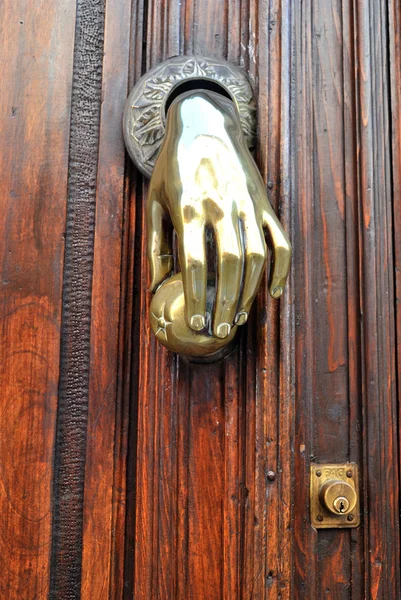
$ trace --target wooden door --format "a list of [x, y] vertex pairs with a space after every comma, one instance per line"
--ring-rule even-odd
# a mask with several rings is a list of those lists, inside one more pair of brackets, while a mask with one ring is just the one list
[[[400, 597], [399, 542], [398, 373], [400, 364], [401, 314], [396, 305], [401, 289], [401, 136], [400, 113], [401, 57], [401, 9], [397, 0], [39, 0], [2, 1], [0, 8], [2, 32], [0, 115], [2, 138], [0, 165], [1, 346], [0, 509], [0, 597], [6, 599], [150, 600], [395, 599]], [[265, 280], [249, 321], [230, 357], [211, 365], [190, 364], [165, 351], [149, 333], [144, 211], [147, 185], [126, 156], [121, 131], [122, 110], [129, 90], [142, 73], [167, 57], [200, 54], [226, 58], [248, 71], [258, 104], [258, 143], [256, 156], [271, 201], [292, 241], [294, 251], [290, 283], [279, 303], [269, 300]], [[360, 465], [362, 524], [358, 529], [314, 530], [309, 515], [309, 464], [352, 461]]]

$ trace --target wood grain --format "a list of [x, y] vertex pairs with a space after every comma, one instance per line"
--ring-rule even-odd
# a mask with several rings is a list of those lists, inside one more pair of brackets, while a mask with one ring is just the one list
[[[299, 8], [296, 18], [308, 28], [296, 31], [306, 53], [297, 53], [298, 76], [297, 129], [301, 143], [299, 188], [305, 196], [298, 199], [300, 231], [298, 247], [313, 269], [300, 284], [299, 292], [308, 304], [309, 323], [300, 330], [304, 307], [299, 312], [299, 344], [295, 359], [306, 359], [311, 368], [305, 381], [305, 364], [299, 371], [299, 398], [310, 395], [296, 411], [301, 419], [301, 433], [307, 443], [300, 441], [311, 461], [356, 460], [362, 467], [365, 523], [359, 531], [350, 532], [320, 531], [314, 543], [305, 521], [297, 527], [296, 589], [315, 599], [326, 595], [342, 598], [354, 597], [397, 598], [399, 593], [397, 569], [398, 553], [393, 544], [398, 538], [398, 477], [392, 466], [396, 464], [395, 383], [393, 285], [392, 281], [390, 156], [388, 104], [383, 99], [389, 95], [386, 65], [389, 61], [386, 12], [383, 5], [371, 2], [358, 2], [353, 5], [345, 3]], [[306, 239], [310, 240], [310, 250], [300, 248]], [[302, 464], [296, 455], [298, 472]], [[395, 534], [385, 533], [390, 526]], [[304, 217], [307, 209], [312, 218]]]
[[[344, 104], [342, 5], [341, 1], [314, 6], [311, 27], [313, 132], [314, 154], [313, 158], [314, 196], [314, 229], [313, 240], [315, 255], [313, 278], [308, 286], [314, 303], [314, 368], [316, 380], [313, 401], [313, 456], [317, 462], [347, 462], [349, 454], [349, 443], [348, 438], [350, 426], [348, 376], [347, 252], [345, 216], [345, 146]], [[316, 572], [317, 598], [332, 595], [339, 598], [347, 597], [351, 582], [350, 556], [351, 536], [349, 531], [336, 531], [324, 530], [319, 532], [318, 544], [320, 549]]]
[[395, 343], [393, 255], [392, 193], [390, 175], [391, 146], [388, 142], [390, 135], [389, 110], [389, 82], [387, 69], [375, 68], [389, 62], [389, 50], [386, 7], [383, 2], [378, 5], [370, 0], [360, 0], [355, 8], [360, 30], [358, 42], [359, 80], [360, 190], [361, 230], [361, 301], [363, 309], [362, 328], [363, 334], [362, 363], [363, 438], [365, 490], [365, 546], [368, 550], [365, 578], [366, 594], [376, 598], [398, 597], [400, 593], [399, 550], [399, 485], [397, 463], [398, 450], [397, 445]]
[[125, 472], [124, 449], [126, 443], [122, 435], [123, 422], [127, 417], [127, 406], [122, 397], [123, 381], [121, 376], [122, 362], [119, 336], [123, 336], [123, 331], [120, 327], [120, 317], [125, 318], [122, 278], [122, 255], [124, 207], [124, 175], [125, 151], [121, 133], [121, 117], [127, 94], [129, 57], [127, 51], [130, 35], [130, 2], [108, 2], [106, 6], [102, 84], [102, 100], [98, 141], [99, 147], [97, 170], [96, 205], [96, 217], [94, 233], [91, 324], [89, 389], [88, 406], [88, 434], [86, 452], [81, 599], [107, 597], [115, 583], [114, 567], [122, 580], [121, 566], [110, 561], [111, 552], [120, 553], [124, 546]]
[[295, 416], [294, 461], [295, 484], [294, 499], [297, 508], [294, 512], [294, 598], [304, 598], [317, 599], [317, 533], [311, 528], [309, 518], [309, 473], [310, 461], [313, 456], [313, 403], [316, 387], [316, 375], [314, 365], [314, 322], [313, 297], [311, 293], [314, 269], [311, 257], [315, 256], [314, 239], [314, 228], [313, 199], [315, 188], [312, 157], [314, 151], [312, 114], [312, 102], [313, 92], [312, 75], [313, 69], [311, 38], [312, 29], [310, 20], [312, 4], [308, 1], [301, 5], [297, 5], [294, 10], [295, 82], [295, 99], [293, 133], [296, 150], [292, 156], [294, 180], [292, 185], [296, 195], [292, 227], [293, 252], [295, 332]]
[[[0, 536], [0, 596], [6, 598], [62, 598], [146, 600], [389, 599], [400, 598], [399, 549], [399, 480], [397, 380], [400, 362], [401, 317], [399, 312], [401, 244], [400, 194], [401, 172], [400, 93], [401, 69], [401, 11], [396, 0], [334, 0], [330, 2], [267, 0], [106, 0], [79, 0], [75, 3], [10, 4], [7, 0], [0, 8], [7, 31], [1, 65], [6, 86], [0, 100], [2, 133], [0, 200], [2, 209], [0, 247], [2, 260], [0, 369], [3, 393], [0, 439], [0, 501], [4, 523]], [[214, 365], [191, 364], [167, 352], [150, 334], [145, 215], [147, 185], [124, 151], [120, 122], [127, 92], [145, 71], [166, 58], [181, 54], [201, 54], [226, 58], [248, 71], [258, 107], [258, 141], [255, 154], [270, 200], [292, 239], [294, 254], [289, 286], [280, 302], [270, 300], [265, 279], [248, 322], [230, 356]], [[358, 462], [361, 478], [362, 526], [354, 530], [313, 530], [309, 516], [309, 463], [351, 461]]]
[[[398, 423], [400, 423], [401, 413], [401, 396], [400, 385], [401, 363], [401, 313], [400, 308], [401, 286], [401, 212], [400, 208], [401, 190], [401, 91], [399, 83], [401, 79], [401, 7], [399, 3], [391, 1], [389, 5], [389, 29], [390, 67], [390, 77], [388, 84], [391, 88], [391, 113], [390, 117], [392, 146], [392, 214], [394, 233], [394, 252], [395, 294], [394, 303], [396, 319], [396, 369], [398, 392]], [[397, 443], [401, 444], [400, 437]]]
[[357, 531], [321, 531], [313, 535], [308, 522], [307, 498], [301, 495], [303, 508], [295, 512], [296, 567], [295, 588], [298, 597], [379, 598], [397, 598], [400, 594], [398, 571], [398, 476], [395, 470], [397, 423], [396, 418], [394, 343], [395, 339], [392, 268], [392, 192], [390, 182], [390, 126], [388, 109], [389, 85], [387, 68], [389, 64], [387, 18], [385, 4], [361, 1], [353, 4], [337, 2], [318, 6], [307, 3], [296, 8], [296, 135], [300, 142], [299, 155], [294, 155], [298, 193], [295, 226], [295, 268], [304, 274], [295, 278], [297, 404], [296, 408], [295, 481], [300, 482], [303, 495], [308, 462], [355, 460], [361, 466], [365, 521]]
[[43, 1], [29, 7], [6, 1], [0, 7], [2, 51], [0, 61], [2, 88], [0, 100], [0, 118], [2, 137], [0, 191], [0, 245], [1, 267], [0, 300], [0, 374], [2, 393], [0, 412], [0, 503], [2, 519], [0, 538], [0, 596], [11, 600], [19, 598], [46, 598], [49, 590], [52, 502], [52, 484], [59, 362], [62, 280], [67, 180], [68, 146], [73, 47], [74, 7], [60, 2]]

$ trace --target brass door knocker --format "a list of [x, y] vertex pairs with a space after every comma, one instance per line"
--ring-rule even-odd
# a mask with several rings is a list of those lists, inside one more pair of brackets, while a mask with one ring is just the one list
[[[289, 270], [291, 251], [290, 243], [268, 200], [264, 183], [248, 147], [253, 142], [254, 116], [250, 86], [243, 72], [236, 67], [210, 59], [181, 57], [167, 61], [141, 79], [129, 96], [124, 115], [124, 134], [127, 147], [137, 166], [147, 175], [152, 171], [147, 208], [147, 230], [152, 292], [154, 296], [150, 307], [151, 327], [158, 340], [172, 351], [191, 357], [218, 357], [233, 339], [238, 326], [245, 324], [262, 278], [267, 258], [265, 234], [268, 233], [273, 255], [273, 265], [269, 288], [271, 296], [278, 299], [282, 294]], [[173, 229], [177, 236], [178, 254], [181, 272], [173, 275]]]

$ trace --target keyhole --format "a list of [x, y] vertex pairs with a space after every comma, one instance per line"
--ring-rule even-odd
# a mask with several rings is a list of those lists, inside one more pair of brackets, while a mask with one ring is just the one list
[[349, 508], [349, 502], [347, 498], [343, 496], [340, 496], [335, 499], [333, 504], [334, 510], [338, 513], [343, 514], [348, 512]]

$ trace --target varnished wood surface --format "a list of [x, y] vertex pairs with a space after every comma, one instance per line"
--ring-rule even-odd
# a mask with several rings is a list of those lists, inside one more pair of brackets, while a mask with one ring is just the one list
[[399, 521], [399, 499], [396, 398], [395, 334], [394, 313], [394, 285], [392, 196], [389, 107], [390, 83], [387, 70], [378, 68], [390, 55], [385, 3], [379, 4], [366, 0], [357, 6], [357, 15], [361, 31], [357, 47], [361, 73], [371, 73], [360, 78], [359, 114], [360, 122], [360, 141], [361, 261], [362, 276], [361, 293], [361, 304], [363, 308], [362, 378], [363, 454], [365, 485], [365, 527], [366, 545], [370, 550], [366, 567], [365, 580], [372, 595], [382, 599], [400, 591]]
[[[389, 209], [389, 216], [394, 219], [394, 244], [395, 290], [396, 336], [396, 356], [398, 377], [401, 372], [401, 313], [400, 308], [401, 286], [401, 163], [401, 91], [398, 83], [401, 77], [401, 5], [397, 2], [391, 0], [389, 8], [389, 20], [391, 24], [389, 36], [391, 67], [391, 75], [389, 83], [391, 87], [391, 116], [392, 162], [392, 182], [393, 201]], [[400, 422], [401, 413], [400, 390], [398, 379], [398, 421]], [[401, 441], [399, 437], [398, 443], [401, 449]]]
[[0, 597], [9, 600], [24, 598], [46, 598], [49, 591], [52, 514], [52, 484], [58, 389], [64, 241], [68, 167], [68, 155], [75, 5], [48, 0], [26, 7], [7, 0], [0, 4], [1, 38], [0, 72], [1, 76], [0, 115], [1, 142], [0, 163], [0, 246], [1, 268], [0, 295], [0, 370], [1, 392], [0, 417]]
[[[390, 207], [393, 199], [390, 182], [388, 100], [389, 86], [386, 69], [380, 67], [389, 59], [386, 49], [388, 35], [384, 3], [362, 2], [334, 2], [325, 6], [307, 3], [297, 9], [298, 36], [297, 103], [296, 116], [299, 145], [298, 214], [295, 224], [295, 270], [304, 272], [304, 279], [298, 278], [295, 291], [297, 340], [295, 361], [299, 364], [297, 398], [300, 404], [296, 412], [299, 423], [295, 447], [295, 478], [305, 473], [308, 461], [354, 460], [361, 465], [363, 482], [364, 524], [354, 532], [322, 531], [313, 539], [307, 519], [307, 499], [303, 498], [304, 512], [295, 516], [296, 561], [300, 568], [296, 570], [295, 589], [302, 589], [307, 597], [397, 598], [399, 593], [398, 557], [398, 481], [395, 437], [397, 428], [395, 391], [393, 275], [391, 242], [392, 226]], [[304, 457], [296, 452], [307, 438]]]
[[96, 216], [94, 232], [94, 260], [92, 286], [90, 358], [91, 366], [89, 382], [88, 407], [88, 441], [86, 449], [85, 485], [83, 518], [82, 599], [104, 598], [116, 578], [122, 581], [121, 567], [117, 559], [111, 561], [110, 557], [116, 552], [118, 556], [124, 556], [124, 536], [120, 521], [124, 522], [124, 514], [121, 510], [125, 497], [125, 442], [116, 433], [127, 413], [127, 406], [122, 399], [126, 369], [119, 359], [121, 341], [119, 328], [120, 318], [126, 319], [121, 302], [120, 290], [125, 284], [126, 266], [122, 264], [122, 235], [124, 223], [124, 189], [125, 149], [121, 134], [121, 117], [127, 92], [129, 55], [126, 51], [130, 33], [130, 2], [107, 2], [105, 14], [104, 53], [102, 84], [102, 100], [99, 129], [99, 150], [97, 167]]
[[[0, 500], [2, 508], [0, 598], [59, 598], [161, 600], [373, 599], [396, 600], [400, 594], [399, 571], [397, 365], [401, 327], [395, 299], [399, 293], [400, 234], [400, 13], [398, 3], [372, 0], [285, 2], [281, 0], [118, 0], [53, 3], [43, 0], [38, 7], [27, 1], [22, 9], [6, 1], [1, 7], [8, 28], [1, 67], [6, 91], [0, 99], [4, 143], [1, 153], [2, 338], [0, 348], [3, 398], [0, 437]], [[258, 104], [258, 144], [256, 155], [271, 201], [292, 238], [294, 256], [290, 284], [279, 304], [269, 298], [265, 280], [248, 324], [231, 356], [216, 365], [192, 365], [166, 352], [152, 337], [148, 323], [149, 302], [144, 210], [147, 185], [125, 155], [121, 132], [121, 114], [128, 91], [144, 71], [170, 56], [186, 53], [225, 57], [248, 70]], [[313, 530], [309, 518], [309, 463], [350, 461], [360, 464], [363, 517], [359, 530]]]

